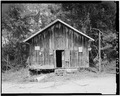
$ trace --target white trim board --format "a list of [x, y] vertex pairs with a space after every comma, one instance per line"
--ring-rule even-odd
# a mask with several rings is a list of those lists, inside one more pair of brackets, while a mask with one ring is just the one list
[[25, 42], [32, 38], [46, 29], [57, 22], [60, 22], [70, 28], [78, 33], [79, 33], [93, 41], [95, 40], [92, 38], [80, 31], [71, 26], [59, 19], [57, 19], [51, 23], [39, 31], [32, 35], [28, 38], [23, 41], [24, 42]]

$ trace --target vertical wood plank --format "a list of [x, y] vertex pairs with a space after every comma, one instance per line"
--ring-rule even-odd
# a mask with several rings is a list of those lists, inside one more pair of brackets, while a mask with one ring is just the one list
[[51, 31], [51, 47], [53, 48], [51, 48], [53, 55], [51, 57], [51, 64], [55, 65], [54, 64], [54, 51], [53, 53], [54, 45], [54, 40], [53, 31], [52, 30], [54, 30], [53, 27], [55, 26], [53, 26]]
[[[82, 52], [80, 52], [80, 64], [82, 67]], [[80, 37], [81, 46], [82, 48], [82, 34]]]
[[[43, 53], [41, 51], [42, 47], [42, 43], [41, 34], [39, 36], [40, 40], [39, 38], [40, 42], [39, 45], [40, 43], [40, 49], [39, 53]], [[41, 66], [42, 60], [42, 55], [43, 54], [39, 55], [40, 64]]]
[[72, 69], [73, 61], [73, 50], [71, 50], [71, 59], [70, 66]]
[[33, 38], [32, 40], [31, 51], [31, 58], [32, 62], [31, 62], [33, 65], [33, 56], [34, 48], [33, 50], [34, 45], [33, 42]]
[[56, 26], [54, 24], [52, 32], [53, 36], [53, 60], [54, 68], [56, 68], [56, 52], [55, 49], [56, 51], [55, 42], [55, 33], [56, 29], [55, 31]]
[[43, 40], [42, 45], [43, 43], [43, 66], [44, 64], [44, 50], [45, 52], [44, 43], [44, 34], [42, 34], [43, 39], [41, 40]]
[[72, 30], [71, 31], [71, 35], [72, 33], [71, 37], [71, 41], [72, 47], [71, 45], [71, 50], [74, 50], [74, 34]]
[[87, 60], [86, 55], [87, 57], [86, 50], [86, 38], [84, 36], [84, 51], [85, 49], [84, 54], [85, 66], [85, 68], [87, 64]]
[[80, 66], [77, 64], [79, 64], [78, 61], [78, 50], [76, 51], [77, 53], [76, 52], [77, 57], [77, 61], [76, 59], [77, 63], [76, 65], [78, 65], [76, 67]]
[[[77, 48], [79, 48], [80, 44], [79, 42], [80, 42], [79, 38], [81, 37], [79, 35], [78, 38], [78, 42], [77, 40], [78, 44]], [[78, 54], [77, 52], [78, 56], [78, 68], [79, 66], [79, 49], [77, 50]]]
[[56, 69], [56, 50], [54, 50], [54, 66]]
[[84, 36], [82, 36], [82, 44], [83, 48], [82, 57], [82, 66], [85, 66], [85, 59], [84, 58], [85, 54], [84, 41]]
[[88, 48], [89, 44], [88, 42], [89, 38], [87, 41], [87, 47], [88, 59], [88, 68], [89, 66], [89, 52]]
[[51, 27], [49, 30], [49, 45], [48, 54], [48, 58], [49, 62], [48, 60], [49, 64], [50, 66], [51, 64], [51, 57], [50, 59], [51, 55], [50, 54], [51, 50], [50, 52], [51, 48]]
[[29, 65], [33, 64], [32, 63], [32, 59], [31, 55], [33, 54], [31, 54], [32, 52], [31, 48], [32, 50], [32, 46], [31, 42], [32, 44], [32, 40], [29, 44], [31, 45], [29, 45], [30, 49], [29, 58], [29, 62], [30, 64]]
[[88, 44], [88, 39], [86, 37], [86, 64], [87, 62], [86, 67], [89, 67], [89, 57]]
[[[85, 50], [82, 50], [81, 55], [81, 65], [82, 67], [84, 62], [83, 61], [83, 51]], [[82, 49], [84, 49], [83, 46], [83, 36], [81, 36], [81, 41]]]
[[66, 43], [66, 49], [68, 49], [68, 42], [67, 31], [66, 27], [64, 25], [65, 29], [65, 32], [66, 36], [65, 34], [66, 41], [65, 39]]

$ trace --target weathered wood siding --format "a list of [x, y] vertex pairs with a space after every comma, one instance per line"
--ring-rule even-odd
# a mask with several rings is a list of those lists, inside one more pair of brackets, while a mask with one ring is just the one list
[[[88, 38], [87, 38], [80, 34], [75, 32], [71, 29], [60, 23], [57, 23], [53, 25], [33, 38], [29, 40], [30, 46], [30, 60], [31, 64], [35, 64], [36, 63], [42, 65], [50, 65], [56, 67], [56, 50], [64, 50], [62, 54], [62, 67], [64, 68], [68, 68], [85, 67], [89, 67], [89, 59], [88, 42]], [[40, 50], [38, 51], [35, 50], [35, 46], [40, 46]], [[83, 46], [83, 52], [79, 52], [79, 47]]]

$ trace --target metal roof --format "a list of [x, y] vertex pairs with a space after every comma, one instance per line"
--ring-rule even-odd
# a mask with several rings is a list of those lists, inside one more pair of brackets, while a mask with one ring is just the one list
[[82, 35], [88, 38], [93, 41], [95, 40], [92, 38], [80, 31], [71, 26], [59, 19], [57, 19], [51, 23], [39, 31], [32, 35], [28, 38], [23, 41], [24, 42], [28, 41], [29, 40], [35, 36], [43, 31], [57, 22], [60, 22], [73, 30]]

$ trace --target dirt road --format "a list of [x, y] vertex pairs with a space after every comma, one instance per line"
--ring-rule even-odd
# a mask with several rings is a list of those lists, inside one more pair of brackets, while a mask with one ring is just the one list
[[21, 83], [4, 82], [2, 82], [2, 93], [59, 93], [57, 92], [62, 93], [94, 93], [111, 94], [116, 94], [116, 76], [114, 75], [110, 76], [102, 77], [98, 78], [94, 78], [88, 79], [89, 78], [78, 80], [68, 80], [64, 82], [54, 82], [56, 81], [51, 82], [47, 82], [43, 83], [37, 82]]

